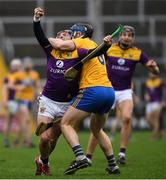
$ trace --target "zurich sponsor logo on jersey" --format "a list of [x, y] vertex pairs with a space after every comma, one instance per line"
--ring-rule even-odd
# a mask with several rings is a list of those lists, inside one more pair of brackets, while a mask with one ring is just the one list
[[64, 62], [60, 60], [59, 59], [56, 63], [56, 65], [58, 68], [62, 68], [64, 66]]
[[121, 58], [119, 59], [117, 60], [119, 61], [117, 61], [119, 65], [124, 65], [125, 64], [125, 60]]

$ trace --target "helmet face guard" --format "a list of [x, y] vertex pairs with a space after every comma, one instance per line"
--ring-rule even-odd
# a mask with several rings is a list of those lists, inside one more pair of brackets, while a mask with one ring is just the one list
[[79, 32], [82, 34], [81, 37], [86, 38], [87, 37], [91, 38], [93, 33], [93, 28], [90, 24], [78, 23], [79, 24], [74, 24], [70, 29], [72, 32], [73, 37], [75, 37], [78, 31]]
[[134, 38], [135, 36], [135, 31], [134, 27], [126, 25], [123, 27], [125, 29], [121, 32], [120, 36], [123, 32], [130, 32]]

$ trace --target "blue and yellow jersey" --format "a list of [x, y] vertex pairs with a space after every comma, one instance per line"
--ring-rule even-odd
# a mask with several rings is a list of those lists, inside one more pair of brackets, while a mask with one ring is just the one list
[[111, 81], [113, 86], [115, 90], [122, 90], [129, 89], [131, 88], [131, 84], [133, 73], [134, 73], [136, 64], [139, 63], [145, 64], [149, 59], [145, 53], [144, 53], [139, 49], [135, 47], [132, 47], [126, 50], [119, 48], [121, 47], [117, 44], [113, 44], [108, 50], [106, 54], [107, 58], [107, 66], [108, 76]]
[[18, 90], [16, 93], [16, 99], [20, 100], [31, 101], [29, 102], [33, 101], [34, 95], [34, 93], [35, 89], [34, 89], [36, 84], [39, 79], [39, 75], [37, 71], [32, 70], [28, 72], [24, 71], [21, 71], [16, 73], [13, 80], [16, 84], [22, 85], [25, 87], [21, 90]]
[[148, 94], [150, 98], [150, 102], [161, 102], [163, 93], [163, 81], [158, 77], [157, 77], [153, 79], [149, 78], [146, 82], [145, 85], [147, 94]]
[[[90, 60], [83, 65], [81, 74], [80, 79], [80, 83], [79, 88], [81, 89], [89, 87], [100, 86], [108, 87], [112, 87], [112, 85], [107, 76], [107, 73], [105, 60], [104, 56], [98, 56], [100, 57], [96, 57]], [[94, 41], [93, 41], [88, 38], [77, 38], [73, 40], [76, 46], [76, 48], [81, 49], [88, 49], [86, 50], [92, 49], [98, 46], [97, 45]]]

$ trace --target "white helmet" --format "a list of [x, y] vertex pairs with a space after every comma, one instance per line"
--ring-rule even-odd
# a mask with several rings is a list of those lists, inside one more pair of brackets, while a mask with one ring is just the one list
[[10, 64], [10, 66], [12, 69], [19, 68], [20, 68], [22, 63], [21, 64], [21, 60], [19, 58], [16, 58], [12, 59], [12, 60]]

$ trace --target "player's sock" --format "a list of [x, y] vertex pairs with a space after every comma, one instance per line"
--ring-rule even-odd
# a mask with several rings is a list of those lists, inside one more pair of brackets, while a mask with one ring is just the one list
[[74, 153], [76, 157], [76, 160], [81, 160], [87, 157], [85, 156], [83, 151], [80, 145], [77, 145], [72, 148]]
[[120, 148], [120, 150], [119, 155], [124, 157], [125, 156], [126, 148]]
[[40, 155], [39, 161], [43, 162], [41, 163], [44, 164], [48, 164], [49, 158], [42, 158]]
[[91, 160], [92, 160], [92, 154], [86, 154], [86, 157]]
[[116, 166], [116, 161], [113, 154], [108, 156], [107, 155], [108, 166], [113, 167], [111, 166]]

